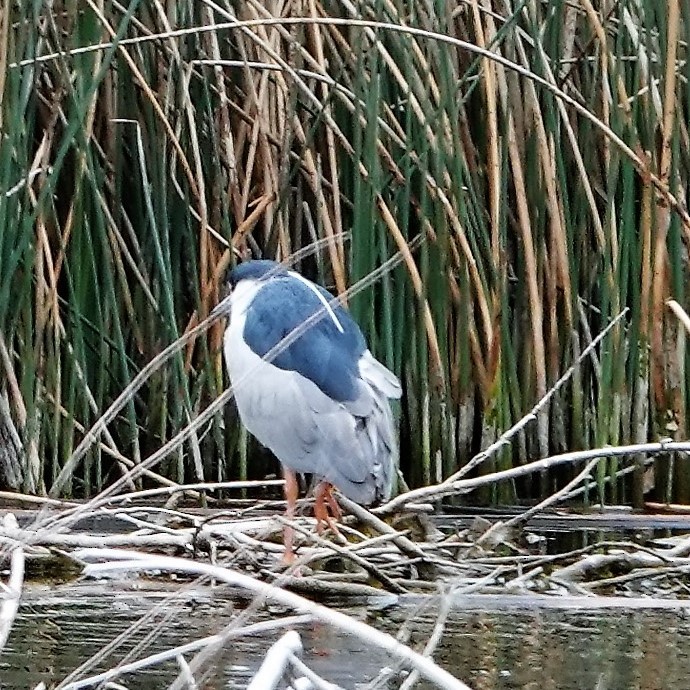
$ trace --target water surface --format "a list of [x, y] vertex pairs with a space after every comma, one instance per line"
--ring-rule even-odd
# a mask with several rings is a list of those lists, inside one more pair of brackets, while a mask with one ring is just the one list
[[[690, 686], [690, 617], [685, 606], [671, 601], [635, 599], [587, 600], [572, 597], [484, 596], [455, 597], [436, 660], [476, 690], [548, 689], [569, 690], [687, 690]], [[139, 622], [112, 654], [82, 675], [89, 675], [111, 667], [137, 646], [133, 659], [218, 632], [240, 614], [255, 622], [288, 613], [277, 609], [246, 610], [248, 602], [227, 589], [199, 586], [184, 587], [183, 596], [172, 598], [175, 590], [155, 582], [133, 580], [101, 583], [86, 582], [52, 587], [29, 585], [7, 649], [0, 659], [0, 687], [4, 690], [32, 688], [40, 682], [56, 684], [97, 651]], [[387, 654], [318, 622], [299, 626], [305, 649], [303, 660], [323, 677], [346, 688], [363, 688], [393, 661]], [[421, 649], [428, 639], [436, 620], [438, 602], [430, 597], [409, 596], [382, 610], [363, 601], [343, 610], [395, 635], [406, 631], [412, 644]], [[260, 664], [269, 645], [280, 635], [279, 631], [262, 636], [234, 640], [215, 663], [207, 666], [206, 688], [244, 688]], [[131, 690], [165, 686], [178, 673], [174, 662], [121, 679]], [[393, 674], [378, 688], [398, 687], [402, 676]]]

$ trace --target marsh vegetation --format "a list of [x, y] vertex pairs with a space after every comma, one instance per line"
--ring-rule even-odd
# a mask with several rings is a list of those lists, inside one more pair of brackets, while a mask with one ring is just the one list
[[[565, 501], [577, 506], [690, 503], [686, 295], [690, 218], [686, 206], [690, 158], [687, 5], [677, 0], [616, 3], [356, 0], [60, 2], [7, 2], [0, 10], [0, 492], [2, 505], [41, 507], [20, 524], [8, 513], [0, 533], [10, 588], [0, 608], [0, 649], [11, 629], [27, 562], [58, 558], [66, 573], [157, 569], [229, 581], [314, 619], [348, 627], [289, 591], [408, 595], [442, 587], [441, 612], [448, 593], [493, 587], [549, 594], [641, 593], [633, 583], [654, 581], [669, 597], [683, 597], [687, 542], [641, 544], [621, 539], [556, 556], [525, 545], [530, 517]], [[353, 518], [345, 542], [314, 535], [309, 516], [298, 518], [303, 573], [296, 579], [279, 568], [277, 466], [240, 427], [225, 380], [220, 345], [224, 323], [208, 315], [222, 296], [226, 268], [250, 255], [287, 261], [341, 298], [361, 326], [376, 356], [402, 379], [405, 394], [395, 411], [401, 442], [401, 495], [370, 513], [342, 501]], [[441, 504], [522, 505], [520, 512], [477, 533], [436, 533], [426, 518]], [[412, 666], [440, 687], [466, 687], [429, 660], [445, 629], [441, 613], [436, 628]], [[80, 519], [124, 519], [134, 534], [74, 533]], [[360, 638], [396, 650], [394, 639], [355, 625]], [[293, 637], [277, 653], [296, 657]], [[195, 674], [181, 661], [179, 684]]]

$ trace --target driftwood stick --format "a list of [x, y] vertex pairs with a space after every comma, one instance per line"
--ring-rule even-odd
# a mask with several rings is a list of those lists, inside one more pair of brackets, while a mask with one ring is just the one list
[[303, 650], [301, 639], [296, 631], [290, 630], [274, 643], [268, 651], [259, 669], [247, 687], [247, 690], [275, 690], [284, 675], [291, 656], [301, 654]]
[[[340, 686], [336, 685], [325, 680], [319, 676], [311, 669], [299, 658], [292, 654], [289, 658], [289, 662], [295, 671], [301, 674], [312, 684], [306, 687], [316, 688], [316, 690], [343, 690]], [[293, 684], [293, 688], [297, 689]]]
[[182, 547], [192, 544], [194, 536], [191, 531], [183, 530], [178, 530], [178, 534], [162, 534], [140, 533], [100, 535], [73, 533], [65, 534], [51, 533], [47, 530], [36, 531], [2, 527], [0, 531], [0, 540], [14, 540], [22, 544], [53, 546], [64, 548], [87, 548], [110, 547], [151, 548]]
[[[304, 677], [299, 680], [306, 680], [308, 684], [304, 683], [306, 688], [316, 688], [316, 690], [343, 690], [340, 686], [323, 679], [313, 671], [298, 657], [297, 658], [294, 654], [290, 656], [290, 666]], [[296, 682], [292, 687], [296, 690], [298, 689]]]
[[275, 480], [253, 481], [202, 482], [189, 484], [180, 484], [120, 494], [109, 497], [104, 504], [136, 501], [161, 496], [171, 496], [177, 493], [188, 492], [198, 495], [201, 490], [210, 492], [226, 490], [237, 490], [257, 488], [278, 488], [284, 485], [284, 479]]
[[180, 653], [176, 658], [176, 659], [180, 668], [180, 673], [177, 677], [182, 679], [186, 690], [198, 690], [198, 684], [197, 684], [191, 669], [189, 665]]
[[[329, 580], [318, 576], [297, 575], [291, 576], [267, 572], [261, 573], [273, 578], [276, 584], [297, 593], [315, 597], [331, 597], [335, 596], [352, 598], [363, 597], [379, 597], [386, 593], [382, 590], [371, 586], [365, 583], [346, 581]], [[297, 570], [301, 568], [302, 563], [299, 559], [295, 564]]]
[[74, 502], [61, 500], [40, 496], [36, 496], [8, 491], [0, 491], [0, 500], [11, 502], [24, 503], [31, 505], [38, 505], [46, 507], [65, 508], [70, 508], [79, 506], [81, 504]]
[[589, 477], [592, 470], [603, 459], [599, 457], [591, 460], [579, 474], [558, 491], [523, 513], [508, 520], [504, 523], [505, 527], [510, 528], [517, 527], [525, 524], [531, 517], [553, 505], [566, 497], [572, 489]]
[[541, 471], [547, 470], [560, 465], [592, 460], [596, 458], [615, 457], [638, 454], [654, 454], [676, 452], [690, 453], [690, 441], [675, 442], [670, 441], [606, 447], [565, 453], [537, 460], [517, 467], [470, 479], [458, 480], [412, 490], [398, 496], [387, 503], [370, 511], [374, 514], [384, 516], [400, 510], [408, 503], [423, 500], [436, 500], [447, 496], [467, 493], [479, 487]]
[[337, 497], [338, 502], [350, 513], [382, 534], [392, 535], [392, 540], [401, 551], [411, 558], [420, 558], [426, 560], [428, 559], [427, 555], [413, 542], [403, 535], [399, 533], [392, 527], [368, 510], [339, 493]]
[[487, 542], [491, 543], [491, 538], [497, 533], [516, 528], [525, 524], [530, 518], [543, 510], [565, 498], [574, 487], [578, 485], [587, 478], [594, 467], [600, 462], [601, 458], [595, 458], [589, 462], [583, 470], [572, 480], [561, 489], [545, 499], [535, 506], [512, 518], [504, 522], [498, 521], [488, 529], [477, 541], [477, 546]]

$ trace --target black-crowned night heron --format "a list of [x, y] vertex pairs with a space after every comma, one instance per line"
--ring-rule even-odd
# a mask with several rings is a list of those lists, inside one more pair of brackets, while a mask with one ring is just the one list
[[[317, 480], [314, 511], [318, 526], [332, 525], [326, 502], [337, 517], [339, 509], [330, 492], [333, 485], [351, 500], [366, 505], [389, 498], [396, 475], [397, 446], [389, 399], [401, 397], [399, 379], [373, 357], [357, 324], [326, 290], [274, 261], [256, 260], [240, 264], [230, 272], [230, 321], [224, 336], [224, 355], [241, 420], [248, 430], [281, 461], [286, 482], [287, 516], [293, 518], [298, 486], [295, 473], [311, 473]], [[285, 561], [293, 558], [293, 531], [285, 529]]]

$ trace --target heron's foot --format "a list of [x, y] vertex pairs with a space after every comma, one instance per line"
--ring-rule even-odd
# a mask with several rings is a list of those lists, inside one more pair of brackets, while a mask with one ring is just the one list
[[[286, 513], [287, 520], [290, 521], [294, 519], [296, 501], [298, 494], [298, 485], [295, 473], [286, 467], [282, 467], [285, 480], [285, 486], [284, 490], [287, 504]], [[283, 538], [285, 550], [281, 561], [283, 565], [289, 566], [293, 564], [296, 558], [294, 550], [294, 529], [291, 525], [287, 524], [283, 528]]]
[[302, 576], [301, 567], [295, 565], [297, 557], [294, 550], [288, 550], [286, 549], [282, 557], [280, 562], [283, 567], [287, 569], [293, 569], [292, 576], [297, 577]]
[[303, 570], [304, 565], [300, 563], [294, 549], [294, 539], [295, 529], [290, 525], [284, 525], [283, 532], [283, 536], [285, 548], [280, 563], [283, 570], [283, 575], [295, 578], [301, 578], [305, 574]]
[[340, 536], [340, 532], [335, 522], [342, 518], [342, 511], [337, 501], [332, 493], [333, 487], [329, 482], [320, 482], [315, 489], [315, 502], [314, 513], [317, 523], [317, 533], [321, 535], [326, 528], [330, 529], [335, 535]]
[[335, 497], [332, 492], [333, 488], [333, 485], [328, 485], [328, 490], [325, 497], [327, 503], [333, 517], [337, 521], [341, 521], [343, 513], [340, 505]]
[[285, 549], [281, 561], [282, 565], [288, 566], [292, 565], [296, 558], [294, 550], [294, 528], [286, 524], [283, 529], [283, 538]]

